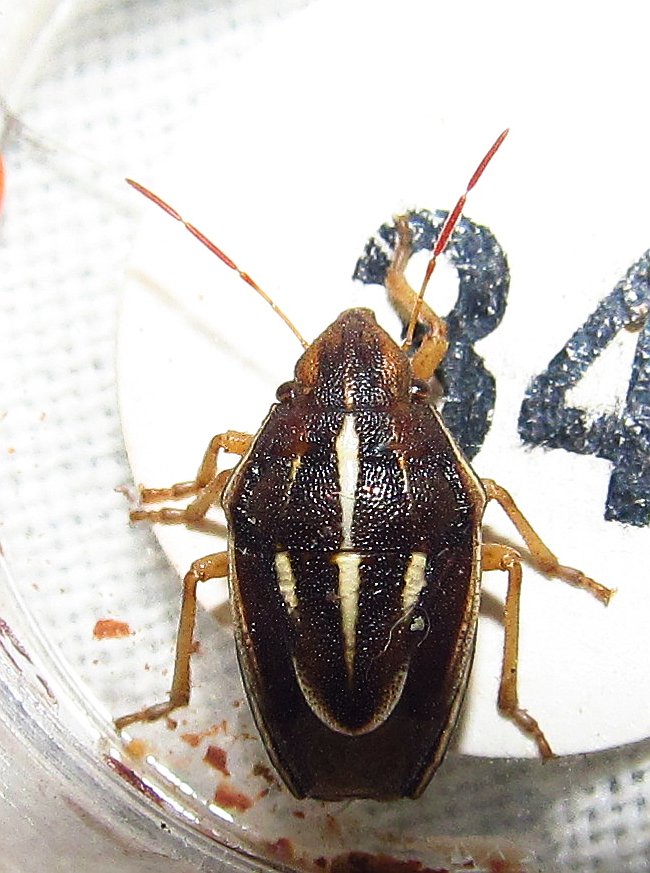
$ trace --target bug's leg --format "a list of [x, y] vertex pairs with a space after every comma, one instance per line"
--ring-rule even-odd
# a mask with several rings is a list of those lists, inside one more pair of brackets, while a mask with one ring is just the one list
[[168, 500], [180, 499], [197, 494], [215, 475], [219, 451], [223, 450], [227, 452], [241, 455], [248, 449], [252, 440], [251, 435], [236, 431], [228, 431], [212, 438], [207, 448], [195, 479], [188, 482], [178, 483], [167, 488], [154, 489], [150, 488], [143, 488], [140, 495], [142, 503], [158, 503]]
[[[411, 254], [411, 233], [406, 216], [400, 216], [395, 219], [397, 235], [397, 244], [391, 264], [386, 273], [385, 285], [389, 300], [404, 325], [408, 324], [418, 296], [408, 283], [405, 276], [405, 270]], [[427, 381], [431, 378], [446, 355], [448, 347], [446, 322], [425, 303], [421, 301], [418, 320], [425, 328], [425, 334], [411, 361], [412, 372], [416, 378]]]
[[512, 720], [522, 731], [530, 736], [536, 743], [541, 756], [546, 759], [554, 755], [544, 734], [536, 720], [524, 709], [520, 707], [518, 699], [518, 657], [520, 596], [522, 575], [521, 558], [516, 550], [507, 546], [489, 543], [483, 545], [481, 555], [482, 570], [501, 570], [508, 573], [508, 588], [505, 602], [504, 619], [504, 649], [502, 669], [498, 698], [498, 707], [501, 713]]
[[225, 577], [228, 573], [228, 556], [225, 551], [204, 557], [194, 562], [184, 578], [181, 610], [177, 638], [173, 680], [168, 700], [116, 719], [115, 724], [118, 731], [135, 722], [151, 722], [166, 716], [177, 708], [188, 705], [190, 694], [190, 659], [192, 651], [196, 611], [196, 588], [198, 583], [211, 579]]
[[146, 504], [197, 496], [185, 509], [179, 509], [166, 507], [158, 510], [135, 509], [130, 512], [131, 521], [147, 521], [166, 524], [195, 524], [203, 519], [209, 509], [219, 498], [231, 474], [231, 470], [216, 472], [218, 456], [221, 450], [236, 454], [244, 454], [250, 446], [252, 439], [251, 435], [235, 431], [230, 431], [213, 437], [206, 451], [195, 480], [175, 484], [168, 488], [153, 489], [149, 488], [140, 488], [140, 501]]
[[224, 470], [218, 474], [200, 490], [197, 497], [184, 508], [163, 507], [159, 509], [145, 510], [130, 510], [129, 517], [132, 522], [141, 521], [148, 521], [152, 523], [171, 524], [184, 524], [190, 526], [199, 526], [204, 519], [210, 507], [217, 503], [232, 473], [232, 470]]
[[530, 551], [533, 562], [544, 572], [562, 579], [577, 587], [583, 588], [589, 591], [606, 605], [615, 591], [606, 587], [587, 576], [580, 570], [560, 564], [556, 556], [544, 543], [521, 512], [508, 492], [492, 480], [482, 480], [488, 500], [495, 500], [504, 510], [526, 543]]

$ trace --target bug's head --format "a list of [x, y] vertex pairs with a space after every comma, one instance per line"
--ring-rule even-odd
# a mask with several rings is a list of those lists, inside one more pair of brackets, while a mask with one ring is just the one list
[[410, 367], [407, 358], [393, 340], [377, 323], [373, 312], [369, 309], [357, 308], [345, 311], [311, 344], [296, 365], [296, 379], [294, 387], [298, 394], [310, 394], [317, 403], [327, 406], [349, 409], [382, 407], [407, 394], [411, 383]]

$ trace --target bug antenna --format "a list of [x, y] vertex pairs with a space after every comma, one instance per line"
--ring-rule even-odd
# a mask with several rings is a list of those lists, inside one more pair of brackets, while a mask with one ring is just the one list
[[412, 311], [403, 346], [404, 350], [412, 346], [414, 334], [426, 289], [435, 268], [438, 257], [444, 252], [451, 236], [459, 221], [469, 193], [475, 185], [509, 133], [509, 129], [505, 129], [499, 136], [478, 165], [468, 183], [465, 191], [458, 200], [453, 210], [449, 212], [438, 237], [430, 259], [428, 263], [423, 281]]
[[184, 219], [174, 208], [148, 189], [139, 183], [127, 178], [127, 183], [154, 203], [170, 216], [181, 223], [188, 231], [225, 264], [237, 273], [244, 282], [257, 292], [290, 329], [301, 344], [305, 350], [310, 345], [305, 339], [292, 322], [270, 297], [247, 273], [243, 271], [214, 243], [197, 228], [192, 224]]

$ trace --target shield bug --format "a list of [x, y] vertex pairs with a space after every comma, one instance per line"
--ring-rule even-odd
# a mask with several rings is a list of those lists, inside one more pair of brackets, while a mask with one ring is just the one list
[[[423, 302], [424, 290], [461, 214], [466, 197], [505, 138], [505, 131], [484, 157], [440, 233], [418, 294], [403, 276], [411, 250], [407, 221], [396, 219], [397, 243], [385, 284], [389, 298], [407, 327], [401, 348], [378, 324], [370, 309], [352, 309], [342, 313], [316, 340], [308, 344], [281, 313], [304, 347], [292, 380], [279, 387], [276, 401], [255, 437], [232, 430], [212, 438], [195, 480], [161, 489], [141, 489], [143, 505], [190, 497], [187, 508], [135, 509], [132, 521], [196, 524], [220, 501], [230, 529], [228, 551], [196, 560], [185, 577], [174, 675], [169, 700], [117, 719], [117, 727], [160, 718], [189, 702], [190, 664], [198, 582], [228, 575], [239, 665], [253, 714], [271, 761], [294, 796], [326, 799], [418, 797], [443, 758], [463, 700], [474, 653], [482, 571], [501, 570], [508, 574], [504, 653], [498, 707], [535, 741], [543, 758], [553, 753], [537, 721], [518, 705], [517, 662], [521, 559], [515, 548], [482, 540], [482, 516], [489, 500], [500, 504], [523, 538], [537, 568], [588, 590], [606, 604], [612, 592], [575, 569], [561, 565], [502, 487], [475, 474], [430, 401], [428, 385], [447, 350], [445, 323]], [[192, 225], [150, 191], [131, 183], [186, 227], [273, 305], [253, 280]], [[234, 471], [217, 470], [222, 450], [242, 455]]]

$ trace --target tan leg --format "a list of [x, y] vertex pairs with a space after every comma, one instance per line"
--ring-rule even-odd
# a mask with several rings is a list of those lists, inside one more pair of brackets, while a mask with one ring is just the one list
[[[418, 295], [409, 285], [404, 275], [411, 253], [411, 235], [406, 218], [402, 216], [395, 218], [398, 241], [393, 260], [386, 274], [385, 287], [391, 304], [404, 324], [408, 325]], [[446, 323], [423, 301], [420, 306], [419, 321], [426, 326], [426, 334], [411, 361], [412, 372], [417, 379], [429, 381], [444, 358], [448, 348]]]
[[168, 488], [157, 489], [141, 488], [140, 493], [141, 502], [145, 504], [157, 503], [169, 500], [177, 500], [198, 495], [186, 508], [182, 509], [164, 507], [158, 510], [149, 510], [137, 509], [130, 512], [131, 521], [140, 521], [144, 520], [154, 523], [195, 525], [203, 519], [211, 506], [218, 501], [231, 474], [231, 470], [216, 472], [219, 450], [242, 455], [250, 447], [253, 437], [244, 433], [231, 431], [213, 437], [206, 451], [195, 480], [175, 484]]
[[504, 715], [512, 720], [525, 733], [534, 739], [543, 758], [554, 757], [551, 748], [536, 720], [524, 709], [519, 706], [518, 695], [518, 658], [520, 597], [522, 574], [520, 555], [513, 548], [497, 544], [486, 544], [482, 546], [481, 561], [483, 570], [501, 570], [508, 573], [508, 587], [504, 612], [504, 651], [501, 678], [498, 699], [498, 708]]
[[177, 638], [174, 673], [169, 697], [167, 701], [149, 706], [139, 711], [121, 717], [115, 720], [116, 728], [120, 730], [135, 722], [148, 722], [157, 720], [167, 715], [177, 708], [188, 705], [190, 694], [190, 658], [192, 651], [196, 611], [196, 588], [198, 583], [209, 579], [225, 577], [228, 573], [228, 556], [226, 551], [204, 557], [194, 562], [184, 579], [182, 603]]
[[544, 572], [561, 578], [573, 585], [588, 590], [606, 605], [616, 590], [607, 588], [584, 574], [580, 570], [562, 565], [554, 554], [544, 543], [521, 512], [508, 492], [492, 480], [482, 480], [488, 500], [494, 500], [500, 504], [528, 546], [534, 563]]

